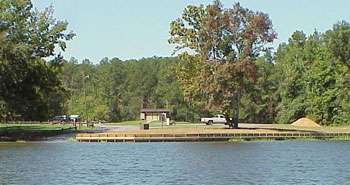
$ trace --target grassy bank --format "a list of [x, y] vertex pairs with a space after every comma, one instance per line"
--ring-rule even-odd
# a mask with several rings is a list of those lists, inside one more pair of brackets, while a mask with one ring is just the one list
[[[312, 128], [296, 126], [288, 124], [253, 124], [243, 123], [239, 124], [239, 129], [231, 129], [226, 125], [222, 124], [206, 125], [202, 123], [176, 122], [175, 125], [166, 125], [159, 122], [150, 122], [150, 130], [143, 130], [139, 128], [141, 120], [116, 123], [107, 123], [103, 125], [108, 129], [104, 132], [96, 133], [91, 135], [90, 133], [86, 134], [83, 132], [76, 136], [82, 141], [88, 140], [89, 141], [104, 141], [108, 140], [112, 142], [119, 141], [125, 142], [126, 140], [132, 142], [169, 141], [217, 141], [228, 140], [231, 142], [254, 141], [262, 141], [285, 140], [293, 139], [300, 140], [305, 140], [309, 141], [314, 140], [333, 140], [346, 141], [350, 140], [350, 126], [340, 126], [316, 127]], [[126, 136], [129, 140], [125, 139]], [[94, 139], [90, 139], [91, 136]]]
[[7, 141], [28, 140], [39, 140], [58, 135], [74, 132], [74, 128], [69, 125], [60, 125], [40, 124], [0, 124], [0, 141]]
[[[171, 124], [172, 125], [166, 125], [166, 122], [161, 123], [160, 121], [153, 121], [148, 124], [150, 124], [150, 128], [156, 129], [159, 128], [201, 128], [205, 127], [212, 128], [219, 128], [228, 127], [223, 124], [217, 124], [211, 125], [209, 126], [203, 123], [181, 122], [183, 121], [180, 122], [176, 121], [177, 122], [172, 121]], [[112, 123], [107, 123], [104, 125], [117, 126], [140, 126], [141, 122], [142, 123], [144, 122], [141, 120], [133, 120], [131, 121], [127, 121]]]
[[[290, 124], [262, 124], [244, 123], [240, 123], [239, 126], [239, 130], [250, 129], [248, 130], [261, 129], [265, 129], [279, 131], [305, 131], [328, 132], [350, 132], [350, 125], [340, 125], [324, 126], [317, 128], [313, 127], [307, 128], [309, 127], [300, 127], [294, 126]], [[219, 124], [207, 125], [203, 123], [180, 122], [172, 122], [175, 123], [171, 125], [167, 125], [158, 121], [155, 121], [150, 123], [150, 128], [153, 129], [160, 129], [165, 128], [169, 129], [184, 128], [213, 128], [217, 129], [222, 128], [228, 128], [228, 126], [223, 124]], [[139, 127], [142, 122], [142, 120], [133, 120], [131, 121], [127, 121], [112, 123], [105, 123], [105, 125], [110, 126], [120, 126], [135, 127]]]

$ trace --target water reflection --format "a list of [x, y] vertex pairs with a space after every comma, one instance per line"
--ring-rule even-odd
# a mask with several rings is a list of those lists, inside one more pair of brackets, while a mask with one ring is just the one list
[[133, 144], [127, 143], [85, 143], [63, 142], [31, 143], [0, 143], [0, 184], [98, 184], [222, 184], [345, 184], [350, 182], [350, 158], [346, 157], [350, 150], [350, 143], [346, 142], [302, 141], [280, 141], [276, 142], [253, 142], [231, 143], [137, 143]]

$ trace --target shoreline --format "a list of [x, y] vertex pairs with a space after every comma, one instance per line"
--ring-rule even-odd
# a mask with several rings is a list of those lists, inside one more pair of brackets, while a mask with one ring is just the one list
[[309, 139], [318, 140], [330, 139], [337, 140], [350, 140], [350, 132], [332, 132], [293, 130], [283, 130], [261, 129], [212, 129], [159, 129], [149, 130], [127, 131], [119, 131], [99, 133], [78, 133], [75, 139], [79, 142], [197, 142], [234, 141], [268, 140], [286, 140], [292, 139], [311, 140]]
[[[166, 143], [164, 142], [192, 142], [196, 143], [201, 142], [205, 143], [206, 142], [218, 142], [216, 143], [225, 142], [229, 143], [250, 142], [261, 142], [284, 141], [294, 140], [299, 141], [350, 141], [350, 136], [316, 137], [311, 136], [309, 137], [290, 137], [260, 138], [219, 138], [221, 139], [215, 138], [176, 138], [178, 139], [172, 138], [153, 138], [155, 139], [147, 138], [125, 138], [97, 139], [96, 138], [88, 140], [86, 139], [82, 140], [81, 138], [77, 138], [78, 133], [70, 132], [62, 133], [57, 135], [25, 139], [21, 138], [13, 138], [5, 139], [0, 137], [0, 144], [7, 143], [23, 143], [38, 142], [61, 141], [68, 141], [86, 143], [94, 142], [103, 143], [115, 142], [116, 143], [134, 143], [141, 142], [145, 143], [158, 142]], [[64, 135], [70, 135], [63, 138], [56, 139], [54, 138]]]
[[[311, 128], [294, 127], [290, 125], [246, 124], [241, 124], [240, 129], [228, 129], [227, 127], [218, 125], [214, 127], [205, 125], [181, 124], [174, 126], [165, 126], [164, 128], [154, 124], [149, 130], [141, 130], [137, 125], [124, 125], [112, 124], [110, 125], [99, 125], [93, 128], [86, 128], [82, 127], [77, 130], [73, 127], [61, 125], [19, 125], [4, 127], [0, 130], [0, 142], [15, 142], [46, 141], [63, 140], [68, 139], [75, 142], [235, 142], [248, 141], [297, 140], [339, 140], [346, 141], [350, 140], [350, 127], [333, 127]], [[63, 136], [68, 134], [69, 137]]]

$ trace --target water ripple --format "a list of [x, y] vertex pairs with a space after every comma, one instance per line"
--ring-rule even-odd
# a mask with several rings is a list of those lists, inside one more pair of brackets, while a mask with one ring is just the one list
[[36, 185], [40, 184], [59, 185], [64, 184], [68, 185], [91, 184], [143, 184], [167, 184], [171, 185], [196, 184], [220, 185], [233, 184], [328, 184], [350, 184], [350, 158], [346, 156], [350, 151], [350, 142], [304, 141], [281, 141], [279, 142], [254, 142], [232, 143], [138, 143], [134, 144], [120, 143], [80, 143], [58, 142], [30, 143], [0, 143], [0, 185], [15, 184], [31, 184]]

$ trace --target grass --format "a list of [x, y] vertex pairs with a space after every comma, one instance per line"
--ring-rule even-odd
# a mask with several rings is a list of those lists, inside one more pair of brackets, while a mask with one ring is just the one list
[[133, 126], [140, 125], [141, 122], [142, 124], [142, 120], [134, 120], [130, 121], [126, 121], [114, 123], [107, 123], [107, 125], [113, 125], [128, 126]]
[[60, 125], [40, 124], [0, 124], [0, 141], [7, 141], [28, 140], [37, 140], [48, 137], [62, 134], [75, 131], [74, 130], [74, 128], [69, 125]]
[[68, 129], [72, 127], [69, 125], [59, 125], [41, 124], [0, 124], [0, 131], [25, 131], [42, 131], [57, 130]]
[[[200, 128], [204, 127], [217, 128], [225, 127], [225, 125], [221, 124], [216, 124], [209, 126], [208, 126], [203, 123], [199, 123], [183, 122], [175, 122], [175, 124], [171, 125], [166, 125], [166, 122], [163, 122], [163, 124], [159, 121], [154, 121], [150, 122], [150, 128], [190, 128]], [[126, 121], [113, 123], [108, 123], [105, 125], [118, 126], [140, 126], [141, 123], [143, 123], [143, 120], [134, 120], [130, 121]]]
[[[107, 127], [110, 126], [110, 130], [105, 131], [105, 132], [124, 135], [140, 135], [142, 138], [148, 135], [154, 137], [160, 137], [159, 134], [177, 134], [177, 137], [183, 137], [182, 135], [188, 134], [243, 134], [243, 138], [236, 137], [236, 135], [233, 135], [233, 138], [228, 141], [233, 142], [256, 141], [292, 140], [297, 140], [310, 141], [319, 140], [334, 141], [332, 140], [341, 141], [350, 141], [350, 136], [348, 137], [332, 135], [332, 137], [324, 136], [322, 133], [350, 133], [350, 126], [326, 126], [319, 128], [311, 128], [297, 127], [292, 125], [286, 124], [239, 124], [239, 129], [228, 129], [228, 125], [221, 124], [207, 125], [203, 123], [178, 122], [174, 125], [166, 125], [158, 121], [150, 122], [150, 130], [143, 130], [139, 127], [143, 120], [136, 120], [134, 121], [127, 121], [116, 123], [106, 123]], [[275, 133], [295, 133], [311, 133], [311, 136], [299, 137], [288, 136], [284, 135], [278, 138], [260, 137], [245, 138], [245, 136], [251, 136], [251, 134], [264, 134], [275, 135]], [[103, 133], [97, 133], [96, 137], [100, 137], [99, 134], [102, 134], [101, 137], [106, 137]], [[124, 129], [120, 129], [119, 127], [125, 127]], [[321, 134], [320, 137], [317, 133]], [[79, 135], [85, 135], [83, 133]]]
[[[340, 125], [332, 126], [324, 126], [320, 128], [312, 128], [296, 127], [289, 124], [239, 124], [240, 129], [238, 130], [251, 129], [259, 129], [279, 131], [305, 131], [328, 132], [350, 132], [350, 126], [338, 126]], [[228, 126], [223, 124], [206, 125], [203, 123], [180, 122], [175, 122], [175, 125], [165, 125], [165, 123], [164, 122], [162, 126], [162, 123], [158, 121], [155, 121], [150, 123], [150, 129], [162, 129], [162, 128], [166, 129], [189, 128], [187, 129], [196, 128], [194, 129], [203, 128], [212, 128], [217, 129], [224, 128], [228, 128]], [[141, 120], [134, 120], [132, 121], [126, 121], [114, 123], [108, 123], [105, 125], [116, 126], [122, 126], [139, 127], [140, 125], [143, 121]]]

